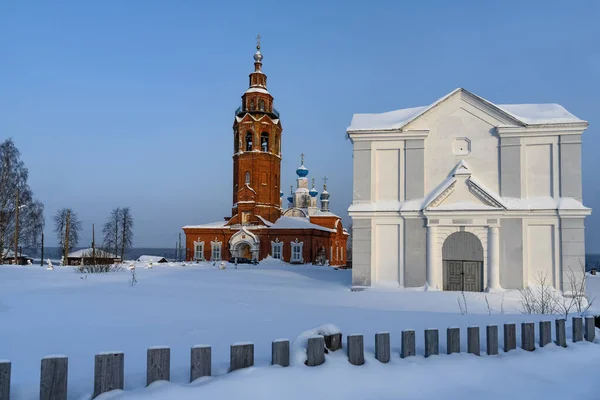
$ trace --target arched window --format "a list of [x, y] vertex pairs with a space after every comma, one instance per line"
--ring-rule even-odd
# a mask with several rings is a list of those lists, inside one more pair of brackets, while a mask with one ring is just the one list
[[259, 109], [260, 111], [264, 111], [265, 109], [265, 104], [264, 100], [260, 99], [259, 102]]
[[261, 135], [261, 148], [263, 152], [268, 152], [269, 150], [269, 137], [268, 133], [264, 132]]
[[234, 142], [234, 153], [237, 153], [239, 150], [239, 133], [237, 132], [235, 133]]
[[252, 134], [253, 133], [249, 132], [246, 135], [246, 151], [252, 151], [253, 146], [252, 139]]
[[249, 105], [250, 110], [254, 110], [255, 108], [255, 104], [253, 99], [251, 99], [250, 102], [250, 107]]
[[245, 184], [250, 184], [250, 172], [247, 171], [245, 174]]

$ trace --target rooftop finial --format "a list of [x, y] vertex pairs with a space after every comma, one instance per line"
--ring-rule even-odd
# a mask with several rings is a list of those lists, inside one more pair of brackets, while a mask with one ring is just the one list
[[315, 179], [313, 176], [312, 181], [312, 186], [314, 189], [315, 183]]
[[263, 58], [263, 56], [260, 51], [260, 41], [261, 37], [259, 34], [256, 38], [257, 43], [256, 48], [257, 50], [253, 57], [254, 57], [255, 62], [259, 64], [255, 64], [257, 69], [258, 70], [259, 70], [260, 64]]
[[290, 194], [293, 194], [293, 185], [290, 185]]
[[301, 153], [301, 165], [305, 164], [304, 163], [304, 155], [305, 154]]
[[323, 178], [324, 184], [323, 186], [326, 191], [326, 187], [328, 178], [325, 176]]

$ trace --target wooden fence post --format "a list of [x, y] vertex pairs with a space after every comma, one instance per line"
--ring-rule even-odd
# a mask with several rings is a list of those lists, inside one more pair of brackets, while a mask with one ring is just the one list
[[289, 340], [285, 339], [279, 339], [272, 342], [272, 356], [271, 365], [279, 365], [283, 367], [288, 367], [290, 364], [290, 344]]
[[250, 367], [254, 365], [254, 343], [243, 342], [245, 343], [236, 343], [230, 346], [230, 372], [240, 369], [246, 368]]
[[330, 335], [326, 335], [324, 336], [325, 344], [326, 348], [331, 351], [336, 351], [342, 349], [342, 333], [338, 333]]
[[572, 341], [574, 342], [578, 342], [583, 340], [583, 321], [582, 317], [573, 317], [572, 320]]
[[439, 335], [437, 329], [426, 329], [424, 333], [425, 339], [425, 358], [433, 355], [439, 355]]
[[530, 351], [535, 351], [535, 326], [533, 322], [523, 322], [521, 325], [521, 346], [523, 350]]
[[543, 347], [548, 344], [551, 343], [552, 339], [551, 330], [551, 322], [549, 321], [540, 321], [539, 324], [539, 343], [540, 347]]
[[486, 349], [488, 355], [498, 355], [498, 325], [488, 325], [486, 328], [486, 342], [487, 346]]
[[95, 355], [94, 384], [93, 399], [103, 393], [117, 389], [124, 389], [124, 353], [103, 353]]
[[467, 332], [467, 337], [468, 353], [477, 355], [478, 357], [480, 354], [480, 336], [479, 327], [468, 327]]
[[507, 352], [516, 349], [516, 325], [513, 323], [507, 323], [509, 324], [504, 324], [504, 339], [503, 337], [504, 345], [504, 351]]
[[415, 331], [413, 330], [403, 330], [401, 336], [401, 358], [405, 358], [411, 356], [416, 356]]
[[348, 335], [347, 340], [347, 350], [348, 360], [351, 364], [356, 365], [360, 365], [364, 364], [364, 344], [363, 335], [357, 334]]
[[62, 357], [46, 357], [41, 360], [40, 391], [40, 400], [66, 400], [67, 398], [68, 358], [64, 356]]
[[567, 347], [566, 334], [566, 320], [564, 319], [558, 319], [555, 321], [556, 335], [556, 345], [563, 347]]
[[6, 360], [0, 360], [0, 400], [9, 400], [10, 396], [11, 369], [11, 362]]
[[386, 332], [375, 333], [375, 355], [377, 360], [383, 363], [388, 363], [390, 360], [390, 333]]
[[460, 328], [456, 327], [447, 328], [447, 354], [460, 353]]
[[325, 346], [324, 337], [321, 335], [317, 335], [308, 339], [307, 354], [307, 360], [306, 365], [311, 367], [321, 365], [325, 362]]
[[162, 380], [166, 381], [170, 380], [170, 347], [152, 347], [147, 350], [147, 386], [156, 381]]
[[197, 379], [204, 376], [211, 376], [211, 363], [212, 351], [210, 346], [206, 345], [196, 345], [191, 348], [190, 367], [190, 383]]
[[595, 319], [593, 316], [589, 316], [585, 318], [585, 340], [590, 342], [594, 341], [595, 335]]

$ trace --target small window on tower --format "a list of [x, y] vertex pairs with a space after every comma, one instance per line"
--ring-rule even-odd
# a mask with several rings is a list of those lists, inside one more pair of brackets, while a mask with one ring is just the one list
[[249, 185], [250, 183], [250, 172], [247, 171], [245, 174], [245, 184]]
[[246, 151], [252, 151], [253, 144], [252, 141], [252, 133], [250, 132], [249, 131], [246, 135]]
[[250, 110], [254, 110], [255, 108], [255, 104], [253, 99], [251, 99], [250, 102], [250, 107], [249, 105]]
[[264, 100], [260, 99], [262, 100], [259, 100], [259, 109], [260, 111], [264, 111], [265, 109], [265, 104]]
[[263, 152], [268, 152], [269, 150], [269, 137], [268, 133], [264, 132], [261, 135], [261, 148]]

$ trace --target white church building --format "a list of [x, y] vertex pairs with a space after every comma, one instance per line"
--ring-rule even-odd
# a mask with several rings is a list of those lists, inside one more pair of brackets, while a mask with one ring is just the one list
[[542, 278], [559, 290], [569, 292], [571, 271], [580, 276], [585, 262], [584, 220], [592, 211], [582, 204], [581, 138], [589, 123], [579, 119], [557, 104], [524, 104], [496, 105], [460, 87], [431, 105], [375, 114], [355, 114], [346, 132], [353, 145], [353, 202], [349, 209], [353, 224], [353, 261], [352, 280], [355, 287], [377, 286], [422, 287], [428, 290], [487, 291], [521, 288], [537, 284]]

